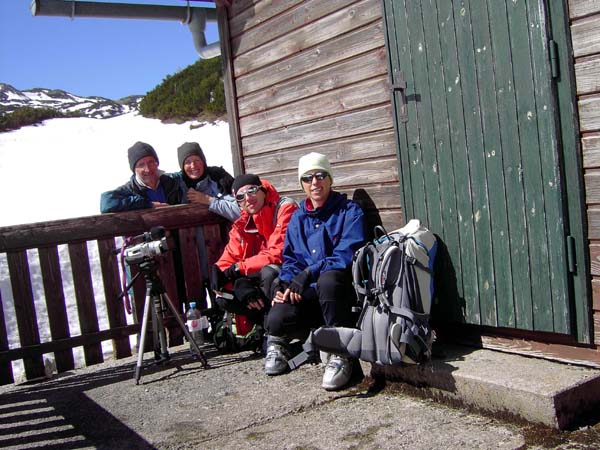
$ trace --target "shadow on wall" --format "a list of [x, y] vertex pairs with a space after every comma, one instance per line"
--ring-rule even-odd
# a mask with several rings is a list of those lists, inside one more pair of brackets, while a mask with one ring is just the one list
[[374, 202], [365, 189], [360, 188], [355, 190], [351, 199], [356, 202], [362, 209], [365, 216], [365, 229], [367, 242], [373, 240], [374, 236], [374, 231], [375, 226], [382, 226], [382, 220], [378, 210]]
[[458, 287], [458, 281], [455, 266], [447, 246], [443, 240], [439, 235], [435, 234], [438, 243], [436, 259], [434, 265], [434, 297], [431, 312], [431, 321], [435, 328], [438, 324], [451, 322], [456, 323], [465, 323], [465, 311], [466, 303], [464, 297], [461, 296]]

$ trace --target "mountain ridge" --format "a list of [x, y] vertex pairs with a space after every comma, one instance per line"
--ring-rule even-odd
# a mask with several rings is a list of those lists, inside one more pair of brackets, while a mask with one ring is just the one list
[[140, 101], [145, 96], [135, 95], [125, 97], [116, 101], [98, 96], [87, 97], [75, 95], [60, 89], [34, 88], [21, 91], [6, 83], [0, 82], [0, 115], [8, 114], [22, 108], [28, 107], [38, 109], [49, 108], [66, 115], [72, 115], [76, 114], [80, 116], [99, 119], [114, 117], [131, 112], [138, 111]]

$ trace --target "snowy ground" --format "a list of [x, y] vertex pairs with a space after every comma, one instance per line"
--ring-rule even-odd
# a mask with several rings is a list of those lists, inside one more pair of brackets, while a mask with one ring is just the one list
[[45, 121], [43, 125], [26, 127], [19, 130], [0, 134], [0, 195], [2, 207], [0, 226], [51, 220], [99, 214], [99, 201], [100, 193], [124, 183], [131, 175], [127, 158], [127, 149], [138, 140], [151, 144], [157, 152], [160, 160], [160, 168], [168, 172], [179, 170], [177, 159], [177, 147], [185, 142], [192, 141], [198, 142], [204, 150], [209, 165], [221, 165], [232, 174], [232, 168], [228, 124], [223, 122], [191, 129], [191, 123], [163, 125], [159, 120], [143, 118], [135, 113], [104, 120], [83, 118], [57, 119]]
[[[127, 158], [127, 149], [138, 140], [151, 144], [157, 152], [160, 160], [160, 168], [168, 172], [179, 170], [176, 148], [184, 142], [198, 142], [203, 149], [209, 165], [220, 165], [233, 174], [228, 125], [223, 122], [198, 127], [198, 123], [163, 124], [158, 120], [144, 118], [134, 113], [104, 120], [80, 118], [46, 120], [43, 125], [28, 127], [8, 133], [0, 133], [0, 195], [2, 208], [0, 227], [99, 214], [99, 193], [122, 185], [131, 175]], [[50, 333], [48, 325], [43, 287], [36, 249], [28, 252], [35, 306], [42, 342], [49, 340]], [[5, 254], [0, 253], [0, 289], [11, 348], [18, 346], [19, 341], [13, 303], [13, 297]], [[89, 244], [93, 283], [101, 329], [108, 328], [96, 245]], [[59, 253], [66, 298], [74, 299], [67, 246], [60, 246]], [[71, 304], [68, 309], [70, 331], [72, 335], [80, 334], [76, 306]], [[22, 362], [14, 362], [13, 367], [17, 379], [22, 373]], [[75, 353], [77, 360], [82, 361], [81, 351]], [[111, 353], [110, 345], [105, 344], [105, 353]]]

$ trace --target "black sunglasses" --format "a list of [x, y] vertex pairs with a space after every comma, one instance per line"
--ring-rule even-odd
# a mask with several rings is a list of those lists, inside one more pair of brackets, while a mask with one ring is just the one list
[[247, 195], [251, 196], [255, 196], [256, 194], [261, 188], [260, 186], [252, 186], [242, 192], [238, 191], [238, 192], [235, 196], [236, 201], [238, 202], [242, 202], [245, 200], [246, 196]]
[[300, 178], [300, 179], [303, 183], [307, 183], [307, 184], [312, 182], [313, 178], [315, 178], [319, 181], [321, 181], [328, 177], [328, 173], [324, 171], [320, 171], [309, 174], [311, 173], [303, 174]]

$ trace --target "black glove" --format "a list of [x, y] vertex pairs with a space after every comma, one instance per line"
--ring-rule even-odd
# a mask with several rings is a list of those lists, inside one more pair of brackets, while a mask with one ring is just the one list
[[310, 270], [306, 268], [292, 279], [290, 286], [290, 291], [298, 294], [302, 294], [302, 293], [310, 284], [311, 279], [311, 275]]
[[243, 278], [235, 283], [234, 292], [235, 296], [245, 305], [258, 299], [262, 297], [259, 289], [249, 278]]
[[224, 287], [228, 280], [224, 273], [220, 269], [217, 265], [212, 265], [212, 275], [211, 277], [212, 289], [218, 291], [222, 291]]
[[279, 280], [279, 278], [277, 278], [275, 282], [274, 287], [273, 293], [280, 292], [282, 293], [286, 291], [286, 290], [289, 286], [289, 283], [285, 281]]
[[233, 264], [223, 272], [224, 276], [228, 279], [232, 281], [234, 281], [241, 276], [237, 264]]

